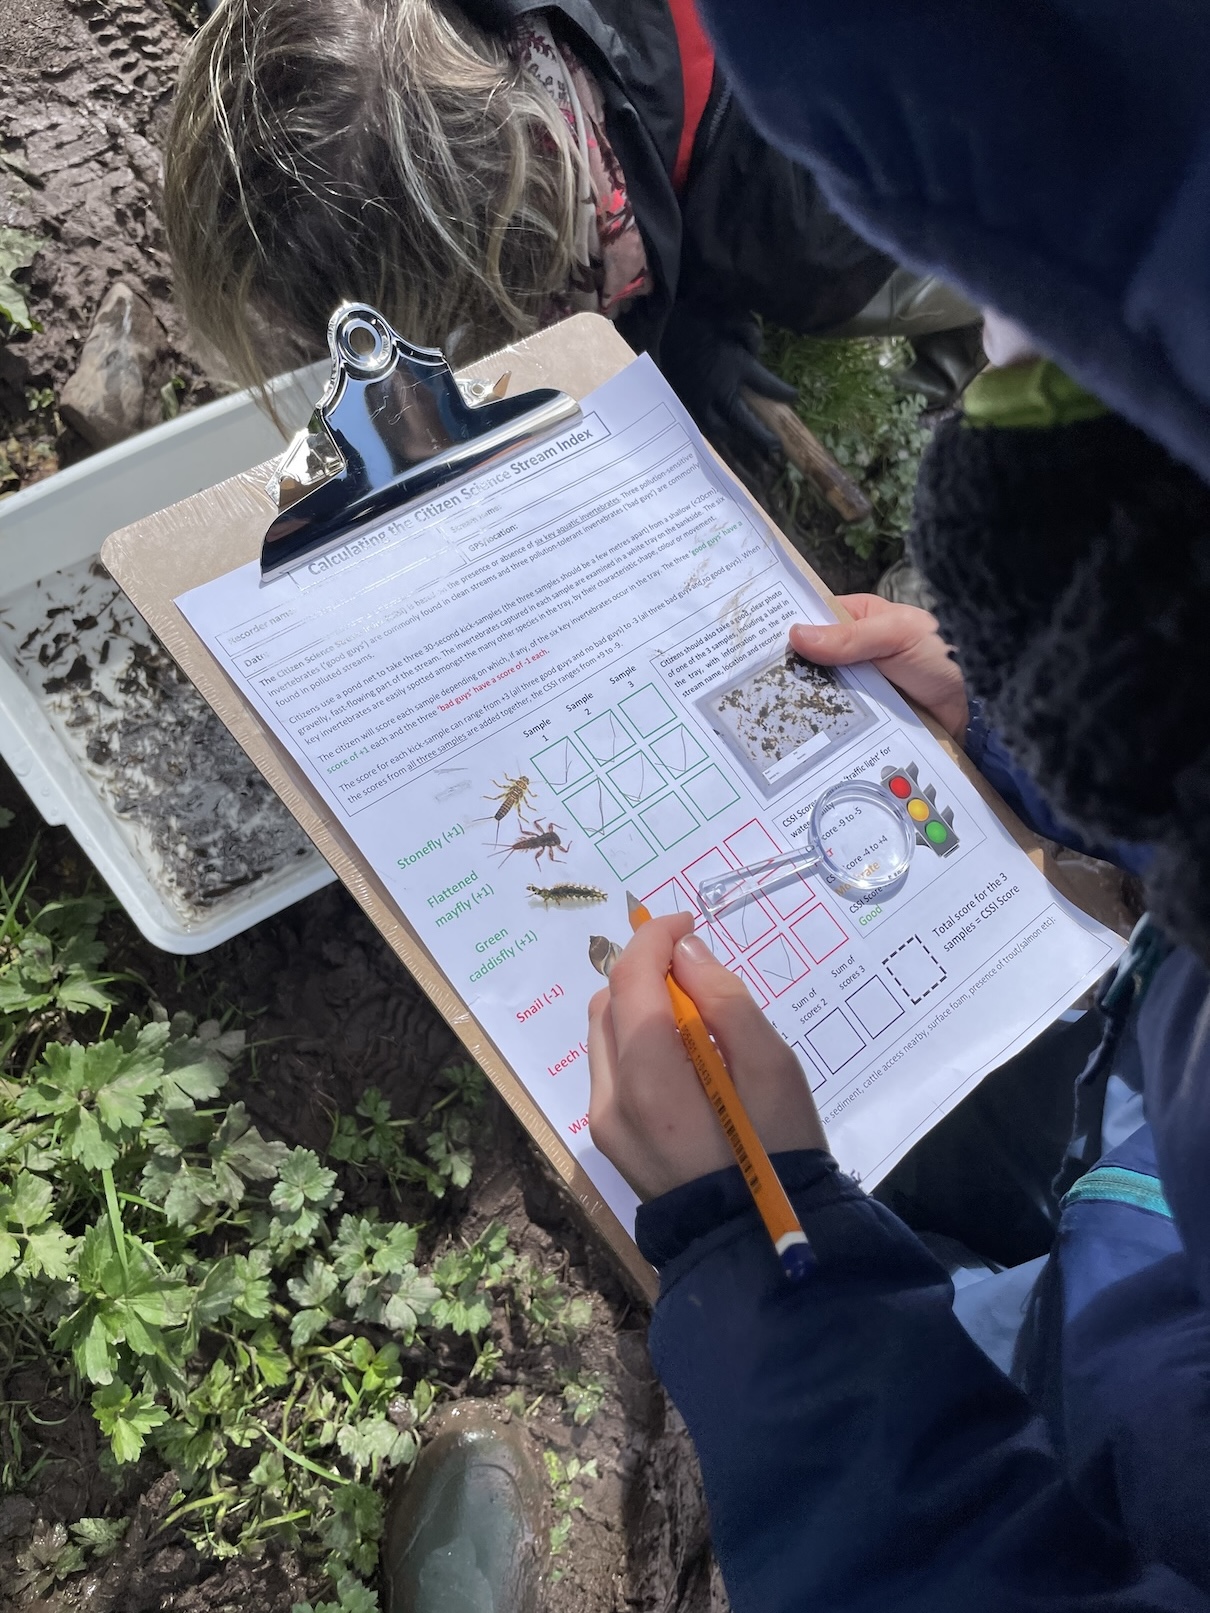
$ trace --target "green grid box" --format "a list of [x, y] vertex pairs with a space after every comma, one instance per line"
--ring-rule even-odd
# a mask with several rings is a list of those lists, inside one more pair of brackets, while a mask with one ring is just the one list
[[682, 782], [681, 788], [705, 821], [712, 819], [740, 799], [740, 793], [731, 780], [718, 766], [711, 764], [693, 777]]
[[600, 834], [606, 828], [624, 815], [624, 809], [612, 793], [599, 778], [594, 778], [588, 785], [563, 798], [563, 803], [581, 829], [592, 835]]
[[575, 731], [579, 744], [598, 765], [609, 763], [620, 757], [633, 746], [633, 738], [616, 713], [611, 707]]
[[650, 748], [666, 771], [675, 779], [692, 772], [707, 756], [706, 751], [696, 738], [682, 725], [677, 725], [651, 743]]
[[638, 751], [618, 765], [607, 770], [607, 775], [614, 790], [624, 799], [628, 806], [633, 807], [657, 794], [666, 787], [664, 779], [650, 757], [644, 751]]
[[548, 786], [558, 791], [566, 789], [588, 777], [593, 770], [570, 738], [564, 737], [531, 757], [531, 764]]
[[596, 842], [596, 846], [615, 875], [622, 880], [628, 880], [636, 872], [656, 860], [657, 852], [633, 821], [629, 821]]
[[668, 850], [688, 837], [698, 826], [697, 820], [687, 803], [678, 794], [670, 793], [641, 812], [638, 816], [644, 827], [657, 841], [663, 849]]
[[648, 684], [619, 701], [619, 707], [627, 719], [639, 734], [645, 738], [656, 733], [674, 719], [675, 713], [654, 684]]

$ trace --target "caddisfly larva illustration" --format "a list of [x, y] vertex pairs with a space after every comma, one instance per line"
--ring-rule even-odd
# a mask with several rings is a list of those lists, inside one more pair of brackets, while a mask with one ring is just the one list
[[493, 780], [493, 786], [500, 794], [484, 796], [484, 800], [500, 802], [492, 817], [497, 826], [497, 843], [500, 823], [512, 812], [516, 810], [519, 828], [523, 829], [522, 810], [533, 806], [531, 780], [527, 775], [520, 775], [515, 778], [506, 777], [503, 783]]
[[531, 830], [524, 830], [511, 845], [501, 849], [505, 860], [515, 852], [535, 852], [535, 863], [539, 864], [544, 854], [552, 864], [556, 861], [555, 853], [560, 851], [565, 857], [571, 848], [571, 842], [564, 843], [561, 837], [564, 832], [552, 823], [543, 826], [540, 820], [535, 819]]
[[571, 906], [602, 903], [608, 900], [607, 893], [591, 885], [571, 883], [562, 883], [547, 887], [542, 887], [531, 884], [527, 886], [527, 890], [533, 897], [542, 901], [544, 907], [554, 906]]

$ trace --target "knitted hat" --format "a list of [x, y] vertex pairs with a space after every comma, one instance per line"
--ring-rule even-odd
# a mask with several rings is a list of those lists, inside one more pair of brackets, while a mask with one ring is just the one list
[[969, 688], [1058, 814], [1094, 838], [1152, 842], [1157, 852], [1147, 883], [1152, 908], [1170, 932], [1210, 961], [1210, 488], [1148, 437], [1118, 417], [1109, 416], [1043, 429], [982, 427], [955, 420], [942, 423], [923, 461], [911, 555], [936, 595], [943, 636], [953, 645]]

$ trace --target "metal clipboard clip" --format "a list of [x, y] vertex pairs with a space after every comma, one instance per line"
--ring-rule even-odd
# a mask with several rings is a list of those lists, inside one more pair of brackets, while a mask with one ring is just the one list
[[333, 364], [330, 380], [307, 427], [294, 438], [278, 466], [276, 478], [277, 515], [266, 532], [261, 553], [261, 581], [268, 582], [406, 508], [427, 501], [438, 490], [461, 481], [521, 446], [547, 437], [580, 415], [579, 403], [561, 391], [544, 387], [509, 398], [494, 398], [483, 383], [458, 383], [441, 351], [416, 346], [399, 335], [379, 312], [368, 305], [345, 303], [333, 314], [327, 335]]

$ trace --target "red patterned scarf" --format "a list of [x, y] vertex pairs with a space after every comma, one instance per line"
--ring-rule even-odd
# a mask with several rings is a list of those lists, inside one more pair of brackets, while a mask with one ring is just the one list
[[543, 12], [530, 13], [514, 29], [511, 48], [517, 59], [549, 95], [565, 119], [579, 153], [584, 189], [578, 201], [576, 224], [576, 265], [563, 312], [594, 311], [615, 318], [637, 297], [648, 293], [652, 287], [643, 241], [629, 203], [624, 176], [606, 136], [600, 91], [593, 77], [567, 46], [556, 39]]

